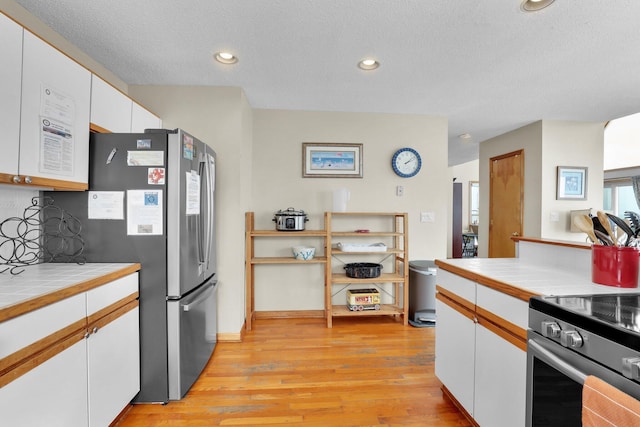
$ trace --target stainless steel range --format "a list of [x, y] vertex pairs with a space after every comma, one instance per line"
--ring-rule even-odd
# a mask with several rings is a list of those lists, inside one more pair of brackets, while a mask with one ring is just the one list
[[557, 426], [568, 427], [581, 425], [582, 397], [582, 387], [586, 376], [594, 375], [637, 399], [640, 399], [640, 294], [603, 295], [546, 297], [533, 297], [529, 304], [529, 324], [527, 354], [527, 426]]

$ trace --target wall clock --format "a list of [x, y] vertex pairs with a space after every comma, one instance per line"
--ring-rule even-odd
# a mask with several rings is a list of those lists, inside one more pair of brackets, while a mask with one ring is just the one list
[[400, 177], [407, 178], [415, 176], [421, 170], [421, 158], [419, 153], [415, 150], [411, 148], [401, 148], [395, 152], [392, 158], [392, 167], [394, 172]]

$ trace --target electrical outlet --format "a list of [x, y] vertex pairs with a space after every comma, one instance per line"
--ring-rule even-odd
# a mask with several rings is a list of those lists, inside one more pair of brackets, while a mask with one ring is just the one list
[[401, 197], [404, 195], [404, 187], [400, 185], [399, 184], [396, 188], [396, 196]]
[[435, 213], [433, 212], [421, 212], [420, 217], [420, 221], [423, 222], [435, 222]]

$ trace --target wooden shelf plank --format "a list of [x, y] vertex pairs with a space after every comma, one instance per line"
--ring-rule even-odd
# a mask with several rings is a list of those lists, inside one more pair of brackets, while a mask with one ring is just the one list
[[397, 283], [402, 282], [405, 280], [403, 275], [396, 273], [382, 273], [379, 277], [373, 278], [354, 278], [348, 277], [344, 274], [334, 273], [331, 277], [331, 282], [339, 284], [347, 284], [351, 283], [355, 284], [364, 283], [380, 283], [387, 282], [385, 283], [393, 282]]
[[315, 257], [309, 260], [299, 260], [292, 257], [255, 257], [251, 259], [251, 264], [299, 264], [322, 263], [327, 263], [327, 257]]
[[364, 232], [346, 231], [338, 231], [334, 232], [330, 232], [333, 237], [375, 237], [402, 236], [404, 233], [396, 232], [370, 232], [362, 233]]
[[263, 230], [252, 230], [249, 235], [256, 237], [316, 237], [325, 237], [327, 233], [323, 230], [314, 230], [292, 231]]
[[363, 316], [371, 316], [394, 315], [403, 315], [403, 308], [392, 305], [383, 304], [379, 310], [350, 311], [346, 305], [332, 305], [332, 317]]
[[401, 249], [389, 248], [385, 251], [343, 251], [335, 249], [332, 249], [332, 255], [349, 255], [370, 254], [378, 254], [382, 255], [389, 254], [400, 254], [404, 252]]

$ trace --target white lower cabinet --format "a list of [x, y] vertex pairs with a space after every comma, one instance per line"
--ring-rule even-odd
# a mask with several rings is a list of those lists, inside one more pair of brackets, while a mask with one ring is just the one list
[[[0, 324], [0, 338], [11, 330], [15, 333], [32, 337], [29, 343], [20, 343], [21, 349], [13, 345], [12, 353], [4, 356], [0, 363], [10, 359], [33, 346], [39, 346], [37, 351], [24, 353], [21, 359], [9, 363], [11, 370], [0, 377], [0, 417], [2, 425], [26, 427], [87, 427], [104, 427], [109, 425], [136, 395], [140, 388], [139, 311], [137, 298], [138, 286], [138, 273], [134, 273], [93, 289], [7, 321]], [[36, 331], [44, 329], [44, 321], [47, 315], [51, 315], [49, 322], [58, 326], [56, 331], [48, 331], [44, 339]], [[60, 331], [66, 330], [79, 322], [71, 336]], [[60, 313], [73, 312], [76, 316], [63, 318]], [[82, 311], [76, 310], [78, 301], [82, 301]], [[66, 319], [64, 327], [60, 325], [59, 318]]]
[[480, 427], [520, 427], [525, 425], [526, 361], [526, 351], [515, 345], [478, 322], [478, 310], [481, 308], [517, 326], [522, 324], [522, 309], [526, 320], [527, 303], [447, 272], [438, 273], [439, 286], [455, 299], [467, 301], [467, 306], [476, 309], [467, 309], [446, 298], [439, 298], [436, 302], [437, 323], [436, 328], [436, 359], [435, 374], [456, 400]]
[[474, 401], [473, 417], [480, 426], [503, 427], [513, 427], [524, 426], [525, 419], [526, 387], [526, 353], [489, 330], [478, 324], [476, 330]]
[[88, 418], [87, 413], [87, 370], [86, 345], [85, 340], [81, 340], [70, 347], [11, 382], [0, 389], [0, 415], [2, 425], [26, 427], [65, 427], [86, 426]]
[[108, 426], [126, 405], [133, 399], [140, 389], [138, 307], [123, 315], [91, 335], [87, 342], [88, 355], [89, 413], [89, 427]]
[[438, 379], [442, 382], [469, 414], [473, 416], [474, 394], [474, 374], [475, 366], [474, 359], [475, 337], [475, 323], [449, 306], [437, 300], [436, 305], [437, 320], [436, 327], [436, 359], [435, 372]]

